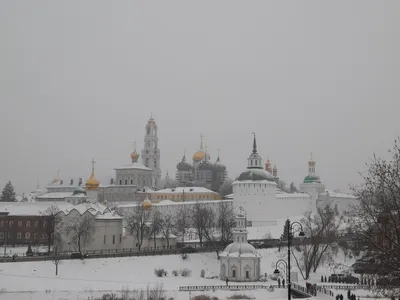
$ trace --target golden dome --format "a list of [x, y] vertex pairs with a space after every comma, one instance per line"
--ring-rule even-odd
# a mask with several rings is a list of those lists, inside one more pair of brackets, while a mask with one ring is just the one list
[[152, 203], [146, 196], [146, 198], [141, 204], [143, 208], [143, 209], [148, 210], [150, 210], [152, 207]]
[[136, 151], [135, 149], [134, 153], [133, 151], [130, 156], [131, 156], [132, 161], [137, 161], [139, 157], [139, 155]]
[[86, 186], [87, 190], [95, 190], [99, 187], [100, 183], [95, 177], [94, 173], [94, 169], [92, 169], [92, 172], [89, 179], [86, 182]]
[[206, 154], [204, 151], [198, 151], [192, 155], [194, 156], [192, 157], [193, 161], [197, 162], [203, 160]]

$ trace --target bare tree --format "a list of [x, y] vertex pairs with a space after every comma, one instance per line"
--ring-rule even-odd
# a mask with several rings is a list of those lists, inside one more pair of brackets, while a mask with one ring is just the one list
[[108, 208], [112, 211], [116, 211], [118, 206], [117, 202], [113, 201], [111, 201], [107, 203], [107, 208]]
[[203, 239], [205, 239], [209, 245], [213, 247], [216, 252], [219, 258], [219, 252], [215, 242], [217, 241], [216, 234], [217, 236], [217, 217], [212, 209], [204, 205], [199, 202], [196, 202], [192, 209], [191, 214], [191, 220], [198, 236], [199, 236], [200, 245], [203, 246]]
[[66, 234], [68, 235], [71, 240], [76, 246], [78, 248], [78, 252], [82, 255], [82, 243], [85, 244], [90, 243], [94, 232], [94, 224], [95, 220], [93, 215], [87, 214], [74, 219], [68, 224], [66, 224], [65, 229]]
[[381, 271], [388, 273], [395, 271], [400, 272], [400, 144], [400, 137], [394, 143], [393, 148], [388, 151], [391, 156], [390, 160], [385, 160], [374, 155], [370, 163], [367, 163], [368, 171], [364, 174], [360, 174], [363, 178], [363, 184], [359, 187], [353, 188], [354, 193], [360, 200], [360, 204], [354, 207], [350, 213], [352, 225], [352, 231], [355, 235], [358, 242], [362, 246], [365, 251], [365, 256], [375, 261], [375, 263], [381, 267]]
[[196, 202], [192, 208], [190, 214], [191, 223], [193, 224], [194, 229], [195, 229], [199, 239], [200, 245], [201, 246], [203, 246], [204, 227], [203, 222], [204, 222], [203, 215], [203, 206], [200, 202]]
[[231, 204], [226, 202], [222, 202], [219, 206], [218, 216], [217, 223], [217, 227], [220, 233], [220, 237], [219, 240], [223, 242], [225, 246], [231, 241], [232, 241], [232, 231], [236, 223], [234, 211], [232, 206]]
[[300, 254], [296, 255], [293, 250], [292, 253], [301, 274], [305, 280], [309, 278], [311, 271], [315, 272], [323, 261], [337, 253], [338, 249], [335, 242], [337, 235], [338, 227], [333, 210], [327, 207], [315, 216], [311, 215], [311, 213], [306, 214], [304, 218], [301, 221], [307, 239], [304, 243], [300, 245]]
[[151, 211], [147, 210], [141, 205], [137, 205], [132, 213], [128, 214], [125, 218], [127, 225], [131, 228], [131, 232], [137, 242], [139, 252], [143, 243], [144, 238], [149, 232], [149, 228], [151, 224]]
[[[52, 233], [55, 237], [61, 229], [61, 218], [59, 214], [60, 210], [58, 206], [52, 204], [46, 209], [42, 211], [38, 211], [41, 216], [49, 216], [53, 223], [51, 227], [49, 223], [47, 226], [42, 226], [44, 232], [47, 236], [48, 242], [48, 253], [50, 253], [51, 246], [52, 242]], [[54, 241], [54, 236], [53, 239]]]
[[173, 231], [174, 231], [175, 223], [173, 217], [170, 215], [164, 215], [159, 219], [161, 220], [160, 225], [160, 230], [163, 236], [166, 240], [167, 244], [167, 249], [169, 249], [170, 244], [169, 246], [170, 237]]
[[222, 197], [226, 197], [225, 196], [233, 193], [233, 189], [232, 185], [233, 181], [232, 179], [227, 178], [224, 182], [220, 188], [220, 194]]
[[54, 233], [53, 245], [52, 260], [52, 261], [55, 266], [55, 274], [57, 277], [58, 273], [58, 267], [61, 261], [61, 256], [63, 251], [62, 246], [63, 245], [62, 241], [62, 237], [60, 232], [58, 231]]
[[201, 223], [203, 235], [206, 240], [210, 246], [214, 249], [217, 255], [218, 259], [219, 259], [219, 250], [217, 246], [216, 246], [218, 231], [217, 227], [218, 223], [217, 217], [213, 210], [209, 207], [204, 206], [201, 210]]
[[177, 212], [176, 219], [176, 225], [174, 228], [176, 235], [181, 235], [182, 237], [182, 242], [184, 242], [185, 236], [186, 233], [189, 226], [190, 212], [186, 205], [180, 205]]
[[154, 248], [155, 250], [157, 249], [156, 240], [156, 236], [161, 232], [162, 222], [162, 218], [160, 213], [158, 210], [153, 212], [151, 223], [149, 230], [150, 230], [149, 235], [153, 237]]

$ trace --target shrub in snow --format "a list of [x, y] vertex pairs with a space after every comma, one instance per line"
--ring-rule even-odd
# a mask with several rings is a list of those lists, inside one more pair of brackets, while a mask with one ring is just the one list
[[191, 270], [185, 268], [181, 270], [180, 271], [181, 276], [186, 277], [190, 277], [191, 273]]
[[29, 243], [28, 248], [26, 252], [27, 257], [28, 256], [32, 256], [33, 254], [32, 248], [30, 244]]
[[167, 272], [163, 269], [162, 268], [158, 268], [154, 270], [155, 273], [157, 277], [163, 277], [167, 276]]
[[182, 253], [181, 256], [182, 260], [187, 260], [188, 256], [188, 254], [186, 253]]
[[200, 277], [201, 276], [203, 279], [205, 276], [205, 272], [203, 268], [201, 271]]
[[215, 297], [211, 297], [207, 295], [202, 294], [204, 295], [199, 295], [192, 297], [192, 300], [218, 300], [218, 298], [214, 296]]
[[178, 271], [177, 270], [173, 270], [172, 273], [174, 276], [178, 276]]
[[236, 294], [236, 293], [233, 295], [228, 297], [227, 299], [256, 299], [253, 297], [251, 297], [247, 295], [243, 294]]

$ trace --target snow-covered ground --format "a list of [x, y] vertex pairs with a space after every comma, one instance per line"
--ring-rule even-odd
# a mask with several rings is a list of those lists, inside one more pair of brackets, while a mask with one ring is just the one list
[[[169, 296], [177, 300], [189, 299], [189, 293], [176, 291], [180, 285], [221, 285], [225, 283], [218, 279], [208, 279], [200, 277], [201, 270], [205, 269], [205, 277], [218, 276], [219, 272], [219, 264], [215, 253], [204, 253], [202, 254], [190, 254], [188, 260], [182, 260], [180, 255], [140, 257], [98, 259], [76, 260], [63, 261], [59, 267], [59, 275], [55, 277], [55, 266], [50, 262], [0, 263], [0, 299], [16, 299], [20, 300], [31, 299], [49, 300], [54, 299], [86, 299], [92, 296], [99, 296], [108, 292], [126, 290], [146, 289], [148, 285], [153, 286], [161, 283]], [[263, 249], [259, 251], [262, 255], [261, 268], [262, 273], [271, 274], [275, 268], [275, 262], [281, 258], [286, 259], [286, 251], [279, 252], [275, 249]], [[276, 290], [272, 292], [264, 291], [245, 291], [244, 294], [256, 297], [256, 299], [286, 299], [286, 290]], [[335, 268], [324, 265], [309, 281], [319, 283], [321, 274], [329, 276]], [[190, 277], [176, 277], [172, 274], [172, 270], [178, 270], [186, 268], [192, 271]], [[153, 273], [156, 268], [162, 268], [169, 273], [166, 277], [160, 278]], [[225, 299], [236, 292], [230, 291], [217, 291], [217, 295], [221, 299]], [[355, 259], [344, 261], [344, 254], [339, 254], [336, 261], [341, 262], [345, 265], [351, 265]], [[301, 279], [299, 274], [299, 283], [304, 283]], [[340, 273], [340, 268], [336, 267], [336, 271]], [[298, 269], [293, 266], [293, 270]]]

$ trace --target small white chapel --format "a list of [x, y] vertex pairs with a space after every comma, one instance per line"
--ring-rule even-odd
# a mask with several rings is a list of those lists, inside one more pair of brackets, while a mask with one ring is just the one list
[[221, 266], [220, 267], [220, 279], [239, 282], [254, 281], [258, 281], [260, 277], [260, 264], [261, 256], [257, 251], [247, 240], [248, 232], [246, 228], [246, 219], [244, 213], [240, 212], [236, 218], [236, 227], [233, 231], [233, 243], [227, 246], [223, 252], [220, 255]]

